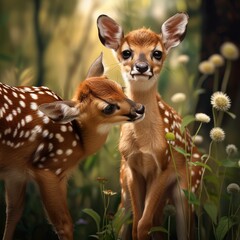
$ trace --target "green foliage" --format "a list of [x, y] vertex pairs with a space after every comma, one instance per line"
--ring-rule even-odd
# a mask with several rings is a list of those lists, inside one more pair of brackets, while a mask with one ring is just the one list
[[104, 178], [99, 178], [97, 179], [100, 184], [100, 188], [102, 195], [102, 197], [104, 213], [102, 217], [95, 211], [92, 209], [88, 209], [88, 208], [81, 210], [85, 213], [91, 217], [94, 221], [96, 225], [97, 229], [97, 230], [96, 234], [92, 235], [91, 233], [90, 237], [91, 237], [102, 240], [117, 240], [122, 226], [125, 224], [129, 223], [130, 216], [130, 212], [126, 212], [124, 208], [119, 208], [115, 215], [112, 216], [112, 215], [108, 213], [109, 208], [110, 200], [111, 197], [116, 194], [110, 190], [106, 190], [105, 188], [105, 184], [107, 180]]

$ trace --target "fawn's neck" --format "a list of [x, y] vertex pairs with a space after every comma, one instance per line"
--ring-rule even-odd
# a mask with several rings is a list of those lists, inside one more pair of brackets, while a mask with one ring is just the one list
[[103, 133], [103, 131], [99, 131], [98, 127], [94, 126], [94, 123], [90, 123], [92, 122], [90, 121], [86, 122], [81, 122], [82, 135], [82, 139], [84, 151], [84, 155], [87, 156], [93, 154], [99, 150], [105, 142], [107, 138], [109, 130], [110, 129], [106, 129]]
[[156, 123], [156, 121], [158, 121], [159, 112], [157, 98], [158, 93], [157, 90], [157, 83], [153, 83], [155, 84], [150, 87], [152, 88], [147, 88], [147, 90], [140, 90], [140, 88], [135, 88], [135, 86], [134, 85], [130, 86], [130, 84], [127, 88], [127, 96], [134, 101], [139, 102], [145, 106], [146, 107], [145, 118], [140, 122], [135, 125], [138, 126], [147, 126], [153, 124], [151, 123]]

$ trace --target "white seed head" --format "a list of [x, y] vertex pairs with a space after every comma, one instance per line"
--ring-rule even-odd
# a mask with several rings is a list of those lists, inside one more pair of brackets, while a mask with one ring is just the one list
[[233, 156], [237, 154], [238, 152], [238, 151], [237, 147], [233, 144], [230, 144], [226, 146], [226, 152], [228, 156]]
[[225, 133], [222, 128], [218, 127], [214, 127], [210, 132], [210, 136], [213, 141], [218, 142], [222, 142], [225, 138]]
[[195, 116], [196, 121], [199, 121], [205, 123], [209, 123], [210, 121], [210, 117], [207, 115], [203, 113], [196, 113]]
[[234, 183], [230, 183], [227, 187], [227, 191], [229, 194], [236, 193], [240, 192], [240, 188], [238, 184]]
[[228, 111], [231, 106], [231, 101], [230, 99], [225, 93], [221, 92], [215, 92], [211, 97], [211, 103], [214, 108], [221, 111]]

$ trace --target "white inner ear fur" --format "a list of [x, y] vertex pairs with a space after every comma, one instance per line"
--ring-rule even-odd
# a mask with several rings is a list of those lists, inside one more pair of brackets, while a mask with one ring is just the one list
[[106, 25], [105, 26], [104, 21], [100, 21], [98, 25], [99, 31], [100, 31], [100, 35], [105, 39], [108, 38], [108, 42], [107, 40], [105, 44], [106, 46], [107, 47], [116, 50], [119, 48], [120, 44], [123, 34], [122, 28], [118, 25], [110, 21], [112, 25], [113, 25], [117, 26], [118, 30], [113, 32], [109, 30], [108, 25]]
[[[162, 28], [162, 32], [163, 42], [165, 45], [167, 53], [171, 48], [176, 46], [181, 42], [180, 39], [175, 37], [176, 35], [181, 36], [183, 35], [186, 30], [186, 26], [188, 22], [188, 18], [187, 15], [183, 14], [176, 14], [163, 23]], [[171, 24], [174, 24], [174, 19], [176, 18], [181, 18], [181, 21], [175, 26], [171, 26]], [[174, 27], [174, 31], [173, 33], [173, 29]]]

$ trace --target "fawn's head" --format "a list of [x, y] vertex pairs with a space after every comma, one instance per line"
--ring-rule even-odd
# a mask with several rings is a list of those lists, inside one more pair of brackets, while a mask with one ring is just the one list
[[152, 83], [155, 82], [161, 70], [164, 61], [169, 50], [173, 47], [177, 46], [184, 38], [188, 21], [188, 16], [183, 13], [178, 13], [173, 16], [164, 22], [161, 29], [161, 34], [155, 33], [149, 29], [143, 28], [129, 32], [125, 37], [121, 26], [108, 16], [104, 15], [99, 15], [97, 22], [99, 38], [103, 45], [115, 51], [118, 59], [121, 64], [123, 76], [127, 83], [134, 84], [133, 82], [148, 81], [148, 86], [152, 86]]
[[72, 100], [73, 101], [59, 101], [40, 105], [39, 109], [55, 122], [66, 123], [75, 119], [79, 121], [81, 125], [90, 125], [94, 128], [99, 126], [103, 129], [109, 130], [112, 125], [127, 122], [133, 122], [143, 118], [145, 109], [143, 105], [134, 102], [127, 98], [123, 91], [123, 88], [117, 83], [103, 76], [104, 71], [104, 67], [102, 63], [102, 54], [92, 65], [89, 70], [87, 77], [79, 86]]

